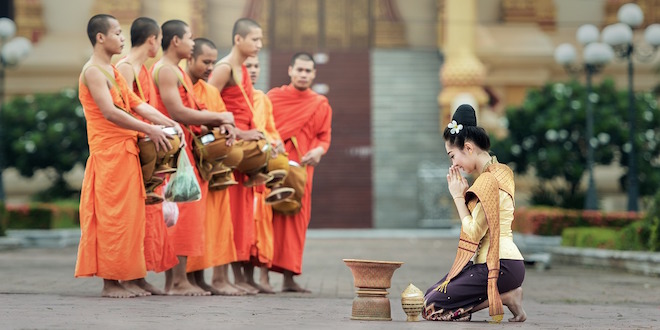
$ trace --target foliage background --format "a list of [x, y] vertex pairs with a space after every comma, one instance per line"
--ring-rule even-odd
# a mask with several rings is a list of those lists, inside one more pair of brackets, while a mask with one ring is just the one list
[[[525, 174], [533, 168], [540, 184], [532, 193], [531, 204], [556, 206], [573, 209], [582, 209], [584, 204], [584, 192], [580, 190], [580, 183], [586, 171], [586, 105], [587, 95], [585, 86], [576, 81], [564, 83], [549, 83], [539, 89], [530, 89], [521, 107], [511, 107], [505, 112], [510, 134], [503, 139], [493, 138], [492, 150], [501, 161], [512, 165], [516, 173]], [[588, 97], [593, 104], [594, 114], [594, 138], [589, 142], [594, 146], [595, 164], [607, 165], [617, 160], [626, 171], [624, 175], [618, 179], [621, 187], [625, 192], [628, 159], [629, 155], [628, 92], [617, 90], [613, 81], [608, 79], [599, 84], [594, 84], [592, 92]], [[637, 123], [636, 138], [640, 194], [645, 197], [654, 194], [660, 184], [660, 113], [655, 97], [649, 93], [636, 94]]]
[[3, 133], [0, 139], [0, 147], [3, 153], [6, 167], [15, 167], [24, 177], [31, 177], [38, 169], [53, 169], [49, 173], [54, 183], [52, 187], [36, 196], [40, 200], [50, 200], [69, 197], [77, 192], [69, 187], [62, 175], [69, 171], [78, 163], [84, 164], [88, 156], [88, 150], [85, 121], [82, 107], [78, 99], [77, 90], [67, 89], [55, 94], [40, 94], [17, 97], [4, 104], [0, 116], [0, 123]]

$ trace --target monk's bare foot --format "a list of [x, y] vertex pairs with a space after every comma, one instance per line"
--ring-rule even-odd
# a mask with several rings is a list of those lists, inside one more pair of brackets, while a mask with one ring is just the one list
[[260, 293], [273, 294], [275, 294], [275, 291], [271, 285], [267, 282], [260, 282], [257, 286], [259, 290]]
[[167, 293], [168, 295], [189, 296], [207, 296], [211, 295], [211, 292], [202, 290], [202, 289], [189, 283], [190, 282], [184, 281], [186, 282], [173, 283], [172, 287]]
[[151, 294], [150, 292], [144, 289], [138, 285], [137, 280], [132, 280], [130, 281], [125, 281], [121, 282], [121, 285], [127, 290], [132, 292], [138, 297], [150, 296]]
[[136, 284], [141, 288], [150, 293], [153, 295], [165, 295], [164, 291], [162, 291], [146, 281], [147, 280], [143, 278], [141, 279], [135, 280]]
[[235, 287], [247, 293], [245, 294], [251, 295], [255, 295], [259, 293], [259, 289], [256, 288], [252, 286], [246, 282], [236, 282], [234, 283], [234, 287]]
[[244, 296], [248, 294], [243, 290], [235, 287], [231, 284], [227, 282], [221, 282], [223, 283], [215, 282], [214, 281], [213, 286], [219, 293], [218, 292], [219, 295], [232, 296]]
[[117, 298], [133, 298], [137, 296], [134, 293], [124, 288], [118, 281], [110, 280], [104, 280], [104, 285], [101, 293], [102, 297]]
[[311, 293], [311, 291], [301, 287], [296, 283], [294, 281], [294, 283], [287, 285], [283, 285], [282, 290], [282, 292], [290, 292], [307, 293]]
[[212, 293], [210, 294], [212, 295], [223, 295], [218, 289], [204, 282], [197, 281], [196, 283], [196, 287], [197, 286], [204, 291]]
[[514, 316], [507, 321], [511, 322], [524, 322], [526, 319], [526, 314], [522, 306], [523, 294], [522, 286], [510, 291], [502, 295], [502, 303], [508, 307], [508, 308]]

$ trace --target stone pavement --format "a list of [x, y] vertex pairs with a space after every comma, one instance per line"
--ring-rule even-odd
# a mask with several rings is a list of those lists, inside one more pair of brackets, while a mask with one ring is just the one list
[[[73, 279], [76, 251], [74, 247], [50, 249], [23, 249], [0, 251], [0, 329], [175, 329], [179, 328], [206, 329], [433, 329], [440, 327], [451, 329], [512, 328], [521, 329], [660, 329], [660, 278], [585, 267], [554, 265], [544, 272], [528, 267], [524, 286], [524, 304], [528, 317], [527, 323], [517, 324], [504, 322], [498, 325], [484, 323], [489, 318], [487, 310], [476, 312], [471, 323], [406, 322], [400, 303], [400, 294], [410, 282], [425, 290], [447, 272], [454, 258], [457, 240], [454, 232], [431, 231], [419, 232], [391, 231], [387, 232], [369, 231], [310, 231], [305, 252], [303, 275], [297, 280], [313, 294], [291, 294], [261, 295], [249, 297], [180, 297], [158, 296], [128, 299], [99, 298], [101, 280], [97, 278]], [[350, 321], [351, 306], [355, 290], [351, 273], [341, 260], [344, 258], [402, 261], [406, 263], [394, 273], [390, 293], [393, 322]], [[149, 273], [148, 280], [160, 286], [164, 283], [164, 275]], [[281, 284], [281, 275], [272, 274], [272, 281], [278, 288]], [[506, 308], [505, 319], [512, 317]]]

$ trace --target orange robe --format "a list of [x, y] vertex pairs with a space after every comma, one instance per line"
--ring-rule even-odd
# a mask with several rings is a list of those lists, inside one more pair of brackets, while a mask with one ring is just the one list
[[[158, 204], [145, 205], [146, 219], [146, 228], [144, 245], [146, 266], [148, 271], [161, 272], [169, 269], [178, 264], [178, 259], [169, 241], [163, 213], [162, 204]], [[144, 101], [153, 106], [156, 102], [154, 97], [156, 93], [152, 77], [145, 65], [142, 65], [140, 71], [136, 76], [133, 82], [133, 91]], [[165, 185], [163, 184], [155, 189], [154, 192], [162, 196]]]
[[[109, 280], [131, 280], [141, 278], [146, 275], [144, 256], [145, 214], [145, 201], [146, 195], [142, 177], [137, 140], [138, 132], [122, 128], [107, 120], [103, 115], [83, 80], [84, 71], [79, 80], [79, 98], [83, 107], [87, 125], [87, 131], [90, 154], [86, 165], [82, 187], [79, 212], [80, 216], [81, 234], [75, 270], [75, 277], [97, 276]], [[115, 105], [134, 115], [132, 109], [144, 102], [131, 91], [118, 71], [113, 66], [113, 71], [117, 86], [109, 89]]]
[[[227, 264], [236, 261], [236, 250], [233, 239], [233, 226], [231, 217], [229, 192], [225, 190], [219, 191], [209, 191], [206, 200], [205, 235], [205, 248], [203, 256], [190, 257], [187, 262], [187, 272], [191, 272], [201, 270], [208, 268]], [[221, 98], [218, 89], [202, 80], [198, 80], [194, 86], [194, 92], [200, 104], [204, 104], [209, 111], [220, 112], [226, 111], [225, 105]]]
[[[192, 165], [202, 192], [202, 197], [200, 201], [182, 203], [178, 203], [179, 211], [179, 216], [176, 225], [168, 228], [168, 233], [171, 240], [174, 251], [177, 256], [200, 256], [204, 254], [205, 245], [204, 238], [204, 222], [206, 206], [206, 196], [208, 192], [208, 182], [202, 180], [194, 163], [195, 159], [193, 155], [192, 149], [194, 145], [191, 132], [182, 125], [185, 137], [186, 144], [185, 151]], [[185, 107], [199, 110], [192, 88], [193, 84], [188, 76], [181, 68], [177, 66], [178, 73], [186, 85], [179, 84], [179, 95]], [[154, 106], [165, 115], [171, 118], [163, 103], [157, 83], [155, 79], [155, 89]], [[196, 134], [201, 133], [201, 127], [192, 125], [187, 126]], [[155, 78], [156, 71], [160, 65], [160, 61], [152, 67], [152, 76]]]
[[[229, 187], [231, 209], [234, 232], [234, 239], [237, 255], [237, 261], [248, 261], [253, 254], [255, 238], [253, 188], [244, 186], [243, 183], [247, 180], [247, 176], [235, 170], [234, 175], [238, 184]], [[238, 85], [225, 87], [220, 93], [228, 111], [232, 112], [234, 116], [236, 127], [242, 130], [250, 130], [255, 128], [252, 111]], [[252, 99], [253, 89], [249, 75], [245, 66], [243, 64], [242, 69], [242, 86], [248, 98]]]
[[[290, 159], [300, 162], [300, 157], [316, 147], [322, 147], [325, 153], [329, 149], [331, 138], [331, 132], [332, 110], [326, 97], [318, 94], [309, 89], [301, 92], [289, 84], [272, 90], [267, 93], [273, 105], [273, 115], [277, 129], [285, 143], [285, 147]], [[294, 215], [285, 216], [276, 213], [273, 217], [274, 251], [273, 261], [271, 269], [278, 272], [290, 271], [297, 275], [302, 272], [302, 260], [307, 228], [311, 217], [311, 203], [314, 166], [306, 166], [307, 178], [301, 211]], [[291, 141], [292, 136], [297, 137], [300, 155]]]
[[[256, 230], [256, 255], [253, 256], [258, 264], [264, 265], [269, 267], [272, 265], [273, 253], [273, 227], [272, 223], [273, 215], [272, 207], [265, 203], [265, 198], [271, 190], [261, 186], [255, 188], [255, 205], [254, 214]], [[272, 104], [266, 95], [261, 91], [255, 89], [253, 93], [253, 115], [253, 119], [257, 129], [265, 133], [269, 141], [281, 140], [280, 136], [276, 128], [272, 112]]]

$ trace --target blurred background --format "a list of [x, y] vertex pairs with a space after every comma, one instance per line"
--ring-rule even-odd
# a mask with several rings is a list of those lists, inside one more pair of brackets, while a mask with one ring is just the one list
[[[311, 228], [434, 228], [460, 225], [445, 180], [449, 163], [441, 136], [455, 107], [464, 102], [478, 108], [478, 121], [492, 136], [494, 153], [517, 172], [517, 207], [547, 206], [565, 209], [613, 211], [637, 211], [647, 208], [660, 183], [660, 116], [657, 105], [658, 66], [655, 50], [659, 43], [655, 23], [660, 21], [660, 0], [170, 0], [3, 0], [0, 4], [0, 16], [15, 21], [15, 33], [2, 35], [1, 100], [0, 165], [6, 205], [15, 207], [37, 201], [77, 201], [87, 152], [84, 118], [77, 97], [77, 76], [92, 50], [85, 32], [88, 19], [96, 13], [110, 13], [121, 22], [126, 40], [125, 53], [130, 47], [130, 23], [139, 16], [149, 16], [161, 23], [173, 18], [189, 22], [195, 37], [206, 36], [217, 45], [223, 58], [231, 47], [231, 29], [236, 18], [253, 17], [264, 28], [265, 46], [259, 55], [263, 72], [256, 87], [265, 90], [288, 83], [287, 68], [290, 56], [299, 51], [311, 52], [317, 61], [316, 91], [327, 96], [334, 111], [332, 146], [315, 173]], [[629, 20], [619, 11], [627, 2], [638, 5]], [[614, 25], [624, 30], [607, 34], [604, 28]]]

